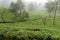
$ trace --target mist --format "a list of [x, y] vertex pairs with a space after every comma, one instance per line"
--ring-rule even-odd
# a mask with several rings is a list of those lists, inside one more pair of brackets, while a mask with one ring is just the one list
[[15, 2], [16, 0], [0, 0], [0, 6], [7, 7], [9, 7], [10, 3], [13, 1]]
[[[45, 9], [43, 8], [45, 4], [47, 1], [48, 0], [23, 0], [23, 1], [26, 6], [30, 3], [33, 2], [34, 4], [34, 2], [41, 5], [39, 7], [38, 9], [42, 9], [40, 8]], [[7, 7], [9, 7], [11, 2], [13, 1], [14, 2], [18, 1], [16, 0], [0, 0], [0, 6]]]

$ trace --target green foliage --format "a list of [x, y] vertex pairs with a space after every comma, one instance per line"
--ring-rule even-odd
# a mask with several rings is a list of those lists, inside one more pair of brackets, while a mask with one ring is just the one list
[[8, 10], [6, 10], [3, 15], [4, 16], [2, 16], [6, 23], [7, 22], [14, 22], [14, 19], [13, 19], [15, 16], [13, 13]]
[[[34, 21], [28, 21], [22, 22], [8, 23], [3, 23], [1, 24], [0, 22], [0, 40], [60, 40], [60, 19], [58, 17], [56, 20], [56, 25], [55, 26], [53, 25], [52, 24], [53, 19], [51, 17], [50, 21], [49, 19], [47, 23], [44, 27], [43, 23], [41, 26], [41, 19], [36, 20]], [[21, 17], [22, 18], [29, 18], [29, 17], [30, 16], [31, 19], [34, 19], [39, 17], [40, 18], [41, 18], [40, 12], [35, 12], [37, 13], [34, 12], [30, 14], [28, 17], [27, 14], [28, 15], [25, 10], [24, 12], [18, 13], [16, 21], [21, 19], [19, 18]], [[13, 19], [15, 15], [7, 9], [6, 8], [6, 12], [5, 10], [3, 16], [3, 17], [6, 22], [9, 21], [13, 20], [14, 21], [16, 20], [14, 19]], [[43, 14], [42, 17], [44, 18]], [[36, 14], [32, 14], [34, 13], [35, 13]], [[25, 16], [20, 16], [23, 15]], [[4, 8], [2, 9], [4, 10]], [[3, 11], [2, 10], [2, 12], [3, 12]], [[45, 12], [44, 11], [44, 13], [45, 13]], [[45, 16], [46, 16], [46, 15], [45, 14]], [[24, 19], [24, 20], [25, 20], [26, 19]]]
[[9, 9], [4, 8], [0, 8], [0, 22], [13, 22], [14, 21], [13, 17], [14, 19], [14, 14], [13, 13], [9, 11]]
[[29, 18], [29, 13], [25, 11], [21, 11], [23, 12], [18, 13], [16, 17], [14, 18], [16, 22], [17, 21], [27, 21]]
[[[3, 23], [3, 24], [0, 24], [0, 39], [2, 39], [3, 40], [3, 38], [6, 40], [7, 39], [7, 40], [60, 40], [60, 19], [58, 17], [56, 21], [56, 25], [55, 26], [54, 25], [52, 25], [52, 21], [54, 20], [52, 18], [50, 20], [49, 19], [47, 25], [44, 26], [43, 24], [41, 25], [41, 19], [35, 20], [35, 21], [26, 21], [26, 22], [19, 22], [19, 23], [17, 22], [17, 23], [11, 23], [11, 24], [10, 23], [6, 23], [6, 24]], [[37, 18], [37, 16], [40, 17], [39, 15], [34, 15], [35, 18], [34, 19]], [[32, 16], [32, 15], [29, 15]], [[55, 27], [56, 26], [56, 27]]]
[[17, 12], [15, 16], [13, 11], [12, 13], [9, 9], [5, 8], [0, 8], [0, 22], [12, 22], [23, 21], [27, 21], [29, 18], [29, 13], [25, 11], [25, 10], [18, 13]]
[[[3, 38], [6, 40], [6, 39], [9, 40], [15, 40], [13, 39], [18, 40], [35, 40], [33, 39], [40, 40], [60, 40], [60, 31], [59, 33], [58, 29], [54, 29], [54, 26], [53, 28], [51, 27], [45, 27], [44, 29], [43, 25], [41, 28], [40, 26], [38, 27], [33, 26], [33, 28], [31, 27], [26, 27], [23, 23], [24, 27], [18, 26], [14, 27], [10, 26], [11, 27], [6, 27], [2, 26], [0, 29], [0, 38], [2, 38], [2, 40], [3, 40]], [[26, 22], [25, 24], [27, 25]], [[7, 25], [6, 23], [5, 25]], [[13, 24], [12, 23], [12, 25], [13, 25]], [[19, 23], [19, 25], [20, 25], [20, 24]], [[37, 24], [37, 26], [38, 26], [38, 25]], [[56, 28], [57, 28], [57, 27], [56, 26]], [[23, 29], [24, 29], [24, 30], [23, 31]], [[36, 30], [37, 29], [39, 30]], [[56, 34], [57, 34], [57, 35], [56, 36]]]

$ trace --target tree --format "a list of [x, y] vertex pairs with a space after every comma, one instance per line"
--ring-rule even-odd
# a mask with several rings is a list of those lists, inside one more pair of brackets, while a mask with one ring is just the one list
[[10, 10], [15, 14], [13, 15], [17, 16], [17, 13], [23, 10], [24, 10], [24, 5], [22, 1], [23, 0], [17, 0], [17, 2], [16, 3], [12, 2], [11, 3]]
[[59, 1], [55, 0], [55, 10], [53, 22], [53, 25], [55, 25], [56, 15], [58, 6], [58, 2]]
[[56, 15], [56, 14], [58, 10], [57, 11], [58, 7], [58, 5], [60, 9], [59, 2], [60, 4], [59, 0], [53, 0], [55, 1], [50, 1], [50, 2], [46, 4], [46, 7], [49, 13], [49, 15], [50, 17], [50, 13], [54, 11], [54, 14], [53, 25], [55, 25]]
[[15, 15], [16, 16], [18, 15], [16, 14], [20, 11], [24, 10], [24, 5], [22, 1], [23, 0], [17, 0], [17, 2], [16, 3], [12, 2], [11, 3], [10, 9]]
[[[24, 8], [25, 6], [24, 6], [24, 3], [22, 2], [22, 0], [17, 0], [17, 2], [14, 3], [14, 2], [12, 2], [10, 7], [11, 12], [13, 12], [15, 16], [14, 18], [16, 21], [19, 21], [22, 20], [27, 17], [24, 17], [24, 16], [29, 16], [27, 14], [23, 12], [25, 11], [25, 8]], [[25, 14], [25, 15], [24, 15]], [[24, 18], [23, 18], [24, 17]]]
[[11, 4], [10, 9], [14, 12], [16, 12], [24, 10], [24, 5], [22, 1], [23, 0], [17, 0], [17, 2], [13, 3], [15, 2], [11, 2]]
[[23, 2], [21, 1], [23, 0], [17, 0], [16, 5], [18, 6], [18, 10], [16, 11], [20, 11], [24, 10], [24, 6], [25, 7]]
[[50, 16], [50, 15], [53, 11], [54, 13], [55, 7], [55, 3], [50, 1], [48, 3], [47, 2], [45, 6], [46, 8], [49, 13], [49, 18]]

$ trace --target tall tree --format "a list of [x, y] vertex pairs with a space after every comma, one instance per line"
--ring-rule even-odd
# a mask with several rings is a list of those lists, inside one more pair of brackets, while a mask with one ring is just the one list
[[22, 1], [23, 0], [17, 0], [17, 2], [13, 3], [15, 2], [11, 2], [11, 4], [10, 8], [11, 12], [13, 12], [15, 16], [14, 19], [18, 16], [18, 12], [19, 14], [23, 9], [24, 11], [24, 5]]
[[13, 3], [15, 2], [12, 2], [10, 8], [13, 12], [18, 13], [18, 11], [20, 11], [24, 10], [24, 5], [22, 1], [23, 0], [17, 0], [17, 2]]
[[53, 22], [53, 25], [55, 25], [56, 15], [58, 6], [58, 2], [59, 1], [55, 0], [55, 10]]
[[[15, 17], [14, 18], [16, 21], [23, 20], [26, 18], [27, 18], [28, 14], [27, 16], [28, 13], [23, 11], [25, 11], [25, 7], [24, 9], [25, 6], [22, 0], [16, 0], [18, 1], [14, 3], [14, 2], [11, 3], [10, 10], [14, 13]], [[24, 14], [25, 14], [25, 15], [24, 16]], [[26, 16], [26, 17], [25, 18], [25, 16]]]
[[50, 2], [46, 3], [45, 7], [49, 13], [49, 18], [50, 16], [50, 15], [55, 9], [55, 2], [48, 1]]
[[50, 13], [54, 11], [54, 14], [53, 25], [55, 25], [56, 15], [56, 14], [58, 10], [57, 11], [58, 7], [58, 5], [60, 9], [59, 2], [60, 4], [59, 0], [53, 0], [55, 1], [50, 1], [50, 2], [46, 4], [46, 7], [49, 13], [49, 15], [50, 17]]

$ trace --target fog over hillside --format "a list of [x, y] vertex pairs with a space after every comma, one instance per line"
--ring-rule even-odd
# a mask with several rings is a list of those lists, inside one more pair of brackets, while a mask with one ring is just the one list
[[[42, 8], [43, 8], [43, 7], [47, 1], [48, 0], [23, 0], [23, 1], [26, 5], [32, 2], [37, 2], [39, 4], [40, 2], [40, 6], [38, 7]], [[9, 7], [9, 5], [12, 1], [16, 2], [16, 0], [0, 0], [0, 6], [7, 7]]]

